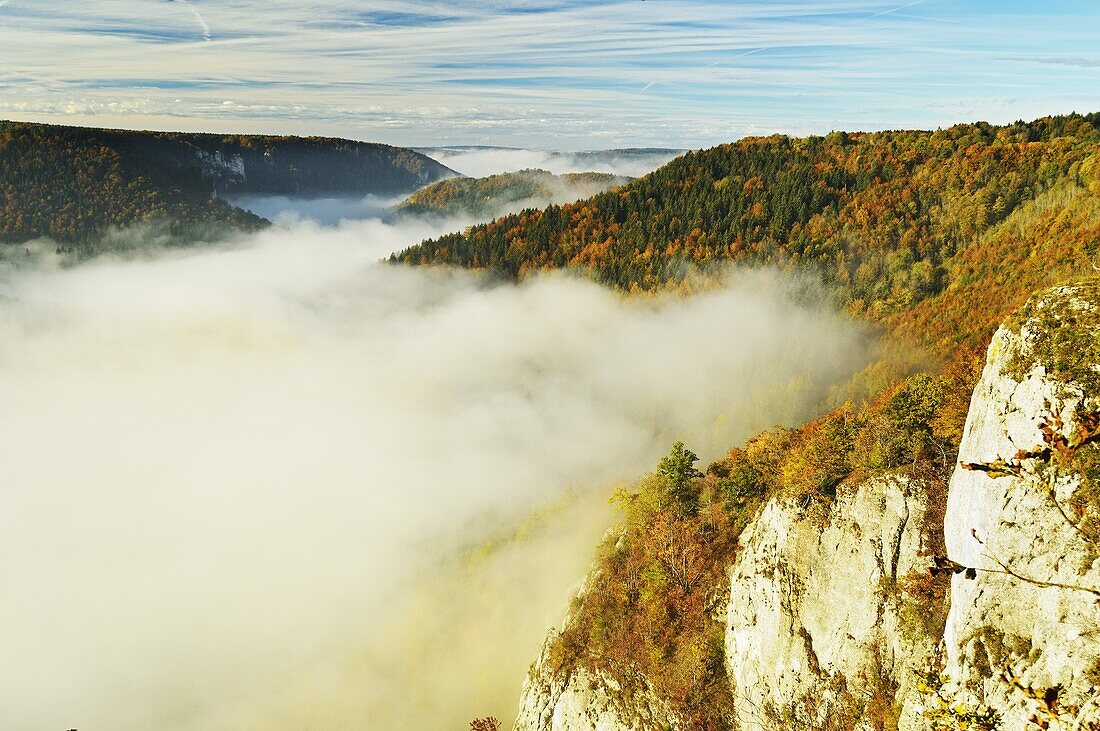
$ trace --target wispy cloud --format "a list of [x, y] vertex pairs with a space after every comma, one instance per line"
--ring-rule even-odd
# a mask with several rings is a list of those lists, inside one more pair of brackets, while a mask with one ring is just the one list
[[205, 41], [212, 41], [212, 36], [210, 27], [198, 10], [189, 0], [173, 0], [176, 2], [185, 6], [195, 19], [202, 31], [202, 36]]
[[[238, 129], [339, 134], [406, 144], [488, 143], [584, 148], [638, 144], [699, 146], [753, 133], [826, 131], [840, 127], [934, 126], [959, 120], [958, 115], [928, 112], [928, 103], [968, 106], [987, 119], [1016, 119], [1024, 112], [1006, 98], [1029, 99], [1040, 114], [1100, 107], [1100, 92], [1087, 65], [1069, 64], [1054, 78], [1023, 57], [1046, 56], [1055, 47], [1067, 58], [1091, 58], [1100, 3], [1076, 0], [1054, 10], [1017, 4], [977, 5], [934, 0], [800, 0], [729, 2], [686, 0], [641, 3], [636, 0], [505, 2], [382, 0], [369, 4], [339, 0], [321, 6], [273, 0], [258, 13], [254, 2], [100, 0], [92, 6], [54, 0], [5, 6], [0, 38], [1, 116], [169, 128]], [[197, 43], [195, 22], [208, 42]], [[164, 11], [185, 4], [190, 13]]]
[[1038, 55], [1034, 56], [1005, 56], [1004, 60], [1010, 62], [1039, 63], [1039, 64], [1085, 68], [1100, 68], [1100, 56], [1063, 56], [1055, 55], [1047, 56]]

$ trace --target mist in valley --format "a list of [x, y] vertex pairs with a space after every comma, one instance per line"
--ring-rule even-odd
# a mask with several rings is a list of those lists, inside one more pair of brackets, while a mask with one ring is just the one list
[[[478, 212], [465, 211], [458, 215], [404, 215], [396, 209], [404, 197], [362, 196], [302, 197], [275, 195], [232, 195], [227, 201], [286, 227], [306, 222], [333, 228], [348, 221], [379, 221], [414, 228], [405, 243], [413, 243], [432, 234], [461, 230], [476, 223], [530, 208], [543, 208], [550, 204], [562, 204], [584, 199], [603, 191], [607, 186], [595, 181], [559, 181], [541, 181], [548, 194], [519, 200], [481, 201]], [[624, 177], [637, 177], [653, 171], [678, 155], [676, 151], [654, 150], [615, 150], [571, 153], [505, 148], [426, 148], [422, 151], [462, 175], [477, 178], [532, 169], [546, 170], [556, 175], [591, 172], [604, 173]]]
[[680, 155], [682, 151], [659, 149], [636, 149], [566, 152], [494, 147], [457, 147], [420, 148], [420, 151], [459, 173], [471, 177], [480, 177], [525, 169], [542, 169], [558, 175], [569, 173], [596, 172], [635, 177], [639, 177], [653, 171]]
[[[401, 197], [385, 197], [370, 195], [359, 197], [338, 196], [326, 197], [302, 197], [259, 195], [231, 196], [227, 201], [232, 205], [248, 210], [262, 217], [284, 226], [291, 226], [306, 221], [332, 228], [344, 221], [357, 221], [373, 219], [380, 221], [392, 219], [394, 207], [402, 201]], [[437, 230], [434, 226], [424, 230], [430, 232]], [[455, 222], [459, 226], [464, 222]]]
[[379, 258], [458, 223], [371, 217], [326, 225], [299, 215], [258, 235], [189, 249], [165, 249], [62, 266], [48, 243], [24, 247], [0, 268], [0, 423], [5, 462], [0, 521], [0, 623], [19, 630], [0, 633], [0, 727], [13, 731], [61, 728], [104, 730], [456, 729], [477, 714], [511, 718], [526, 669], [549, 626], [559, 622], [612, 515], [607, 500], [613, 488], [637, 477], [681, 438], [708, 461], [762, 427], [800, 421], [819, 407], [831, 387], [864, 365], [866, 336], [795, 282], [768, 271], [728, 273], [723, 284], [690, 296], [627, 297], [563, 273], [502, 285], [472, 274], [381, 265]]

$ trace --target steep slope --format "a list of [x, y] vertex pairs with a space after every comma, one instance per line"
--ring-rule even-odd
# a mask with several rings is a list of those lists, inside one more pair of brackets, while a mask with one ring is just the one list
[[541, 208], [551, 204], [568, 202], [590, 197], [629, 182], [631, 178], [601, 173], [577, 173], [556, 175], [544, 170], [531, 169], [479, 178], [453, 178], [432, 184], [411, 195], [397, 207], [400, 212], [415, 215], [470, 216], [481, 220], [524, 208]]
[[1100, 728], [1100, 481], [1100, 282], [1095, 279], [1076, 285], [1060, 287], [1036, 297], [994, 335], [983, 377], [976, 388], [956, 469], [951, 481], [945, 531], [950, 558], [975, 571], [955, 575], [946, 637], [947, 671], [954, 693], [972, 705], [992, 706], [1002, 717], [1004, 728], [1024, 728], [1030, 719], [1066, 728], [1079, 716], [1084, 728]]
[[338, 139], [136, 132], [0, 122], [0, 242], [15, 243], [46, 236], [60, 242], [81, 244], [93, 241], [112, 228], [123, 228], [138, 223], [159, 223], [175, 237], [183, 240], [233, 228], [249, 230], [264, 226], [266, 222], [219, 199], [223, 194], [341, 195], [398, 194], [455, 174], [429, 158], [401, 148]]
[[842, 491], [830, 505], [808, 505], [781, 497], [770, 501], [741, 534], [737, 554], [726, 567], [727, 589], [711, 611], [724, 626], [719, 661], [725, 665], [725, 705], [685, 713], [682, 702], [664, 697], [644, 675], [622, 680], [623, 670], [554, 665], [554, 654], [562, 639], [554, 633], [526, 681], [515, 728], [521, 731], [565, 731], [659, 729], [787, 729], [920, 728], [924, 726], [920, 667], [932, 654], [938, 638], [926, 629], [943, 615], [944, 607], [932, 608], [934, 617], [929, 624], [896, 587], [929, 569], [937, 526], [926, 520], [927, 494], [904, 478], [867, 479]]
[[741, 729], [820, 728], [850, 729], [861, 723], [873, 727], [920, 727], [919, 662], [930, 655], [936, 643], [896, 587], [929, 569], [936, 528], [926, 521], [927, 495], [905, 479], [884, 478], [865, 481], [841, 493], [820, 515], [808, 514], [796, 504], [780, 501], [770, 503], [740, 538], [741, 550], [731, 572], [731, 587], [726, 612], [725, 650], [730, 684], [734, 691], [736, 727]]
[[532, 676], [522, 708], [544, 708], [578, 671], [606, 695], [619, 698], [620, 719], [627, 728], [638, 719], [630, 710], [640, 701], [644, 709], [667, 707], [674, 728], [715, 730], [786, 721], [808, 724], [815, 713], [836, 717], [891, 716], [896, 694], [879, 689], [867, 696], [864, 681], [911, 690], [915, 683], [910, 660], [938, 642], [945, 613], [946, 578], [920, 573], [942, 549], [942, 521], [946, 482], [961, 424], [959, 403], [969, 396], [969, 361], [939, 376], [915, 375], [861, 407], [849, 405], [796, 429], [770, 429], [708, 467], [703, 477], [651, 475], [617, 499], [624, 509], [623, 526], [601, 545], [585, 586]]
[[1100, 114], [1048, 118], [1000, 127], [984, 124], [962, 125], [934, 132], [839, 133], [800, 139], [784, 137], [753, 138], [687, 155], [626, 186], [579, 203], [517, 214], [412, 247], [393, 259], [414, 264], [436, 263], [486, 269], [512, 279], [543, 268], [577, 268], [624, 290], [650, 289], [678, 281], [691, 266], [710, 266], [724, 261], [797, 267], [814, 271], [838, 289], [842, 303], [855, 315], [889, 323], [891, 329], [944, 351], [987, 338], [1005, 314], [1037, 288], [1052, 285], [1081, 268], [1096, 252], [1100, 223]]
[[139, 134], [109, 133], [121, 144], [154, 160], [184, 167], [198, 166], [204, 178], [210, 180], [219, 194], [271, 194], [310, 197], [329, 195], [362, 196], [369, 194], [398, 195], [457, 174], [426, 156], [408, 149], [338, 138], [164, 133]]
[[[625, 529], [602, 551], [561, 633], [554, 632], [527, 679], [516, 729], [523, 731], [673, 729], [969, 729], [1100, 729], [1100, 366], [1100, 280], [1092, 279], [1036, 295], [996, 332], [972, 398], [957, 459], [937, 460], [937, 468], [956, 463], [946, 498], [939, 477], [919, 467], [930, 455], [920, 451], [874, 475], [874, 464], [857, 465], [874, 414], [863, 415], [846, 475], [833, 489], [791, 490], [806, 464], [790, 453], [802, 451], [805, 432], [759, 438], [709, 470], [696, 486], [712, 532], [692, 538], [707, 521], [679, 516], [673, 534], [684, 538], [676, 555], [722, 566], [722, 581], [703, 571], [694, 590], [704, 600], [704, 613], [631, 614], [654, 581], [667, 592], [655, 565], [637, 570], [622, 551], [633, 543], [671, 545], [653, 531], [653, 477], [628, 503]], [[721, 665], [692, 654], [709, 621], [721, 627]], [[638, 616], [652, 617], [626, 647], [602, 639], [625, 623], [638, 629]], [[736, 541], [717, 552], [706, 546], [728, 540], [732, 531]], [[640, 530], [637, 504], [650, 504]], [[818, 459], [837, 460], [828, 450], [814, 449]], [[634, 596], [625, 590], [631, 576], [640, 588]], [[667, 680], [687, 668], [686, 683]]]

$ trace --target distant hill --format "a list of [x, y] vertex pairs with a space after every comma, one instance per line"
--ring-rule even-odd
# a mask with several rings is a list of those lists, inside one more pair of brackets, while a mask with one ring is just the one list
[[482, 219], [528, 207], [540, 208], [555, 203], [564, 203], [590, 197], [629, 182], [632, 178], [604, 173], [576, 173], [556, 175], [544, 170], [531, 169], [479, 178], [452, 178], [434, 183], [414, 193], [398, 206], [398, 211], [414, 215], [469, 216]]
[[224, 195], [359, 196], [370, 194], [399, 195], [456, 173], [424, 155], [403, 148], [340, 139], [121, 131], [0, 121], [0, 243], [17, 243], [44, 236], [65, 244], [87, 244], [112, 229], [143, 223], [159, 223], [175, 238], [184, 240], [227, 229], [253, 230], [268, 225], [265, 220], [220, 200]]
[[650, 173], [686, 151], [668, 148], [628, 148], [574, 152], [551, 151], [489, 146], [453, 146], [416, 149], [462, 174], [472, 177], [481, 177], [524, 169], [544, 169], [556, 174], [583, 172], [599, 172], [636, 177]]
[[1100, 258], [1100, 114], [1058, 116], [1003, 126], [975, 123], [935, 131], [839, 132], [823, 137], [792, 138], [784, 136], [752, 138], [681, 156], [662, 168], [619, 189], [580, 202], [519, 213], [417, 245], [393, 258], [404, 262], [480, 268], [514, 279], [539, 269], [570, 268], [586, 271], [601, 281], [627, 290], [659, 288], [678, 281], [692, 267], [730, 261], [751, 265], [772, 264], [816, 272], [837, 289], [844, 305], [854, 314], [883, 323], [941, 350], [978, 342], [1033, 291], [1076, 274], [1092, 272], [1091, 262]]

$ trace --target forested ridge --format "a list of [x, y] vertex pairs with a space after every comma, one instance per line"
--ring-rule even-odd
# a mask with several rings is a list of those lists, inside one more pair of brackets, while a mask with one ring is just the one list
[[1008, 310], [1035, 289], [1083, 268], [1099, 248], [1100, 114], [1051, 117], [999, 127], [978, 122], [930, 132], [833, 133], [824, 137], [791, 138], [784, 136], [753, 138], [685, 155], [631, 184], [577, 203], [525, 211], [414, 246], [392, 258], [405, 263], [446, 264], [488, 270], [509, 278], [520, 278], [541, 268], [576, 268], [623, 290], [651, 290], [679, 280], [692, 265], [706, 267], [725, 261], [800, 267], [816, 272], [838, 289], [844, 306], [856, 315], [883, 322], [940, 350], [980, 341]]
[[[580, 667], [617, 683], [623, 699], [652, 692], [668, 706], [681, 728], [721, 731], [738, 727], [736, 707], [723, 652], [723, 619], [715, 611], [729, 591], [729, 570], [739, 551], [738, 536], [770, 499], [790, 501], [808, 516], [825, 516], [837, 495], [886, 474], [899, 478], [928, 507], [920, 529], [929, 551], [942, 555], [948, 477], [955, 466], [971, 395], [982, 369], [986, 343], [1000, 321], [1046, 285], [1094, 276], [1100, 245], [1100, 114], [1052, 117], [1009, 125], [967, 124], [933, 132], [903, 131], [802, 138], [752, 138], [687, 155], [623, 187], [574, 204], [528, 210], [421, 244], [392, 257], [395, 262], [451, 265], [486, 270], [512, 280], [554, 267], [574, 269], [628, 292], [665, 289], [725, 262], [816, 272], [850, 313], [876, 324], [888, 344], [881, 357], [850, 381], [822, 416], [803, 425], [768, 429], [697, 472], [695, 455], [681, 443], [648, 475], [615, 497], [624, 514], [620, 526], [608, 535], [562, 630], [549, 645], [549, 664], [558, 678]], [[904, 634], [940, 641], [946, 617], [949, 579], [944, 573], [914, 572], [880, 589], [900, 609]], [[826, 728], [897, 728], [900, 709], [888, 684], [844, 690]], [[1083, 459], [1084, 486], [1070, 501], [1077, 515], [1100, 515], [1100, 446], [1090, 447]], [[1095, 362], [1091, 349], [1073, 355], [1090, 374]], [[795, 718], [774, 718], [774, 728], [806, 728]]]
[[442, 180], [417, 191], [399, 205], [398, 211], [416, 215], [470, 215], [484, 219], [514, 204], [542, 207], [557, 201], [586, 198], [629, 182], [632, 178], [604, 173], [572, 173], [556, 175], [542, 169], [526, 169], [518, 171], [493, 175], [482, 178], [459, 177]]
[[406, 192], [454, 173], [426, 156], [401, 148], [337, 139], [121, 131], [0, 121], [0, 242], [17, 243], [44, 236], [64, 244], [90, 245], [110, 229], [124, 229], [138, 223], [155, 224], [180, 241], [234, 229], [253, 230], [265, 226], [266, 221], [219, 198], [224, 194], [341, 195], [392, 194]]

